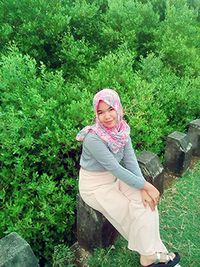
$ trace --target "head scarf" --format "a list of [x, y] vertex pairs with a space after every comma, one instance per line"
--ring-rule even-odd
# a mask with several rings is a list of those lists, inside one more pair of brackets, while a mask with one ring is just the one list
[[[123, 109], [118, 95], [117, 92], [111, 89], [104, 89], [100, 91], [94, 96], [93, 102], [93, 106], [96, 116], [96, 123], [85, 127], [77, 134], [76, 139], [77, 140], [82, 142], [88, 133], [88, 132], [92, 132], [96, 134], [107, 144], [109, 148], [113, 153], [117, 153], [121, 148], [125, 146], [126, 142], [128, 141], [128, 137], [130, 134], [130, 129], [128, 125], [123, 119]], [[117, 113], [117, 123], [114, 127], [110, 128], [105, 127], [100, 121], [99, 121], [97, 112], [98, 106], [100, 100], [104, 101], [106, 104], [114, 108]]]

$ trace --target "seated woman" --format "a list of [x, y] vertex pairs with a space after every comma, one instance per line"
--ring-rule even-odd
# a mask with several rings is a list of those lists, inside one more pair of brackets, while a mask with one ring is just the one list
[[159, 216], [157, 206], [160, 196], [159, 191], [151, 184], [144, 179], [138, 164], [132, 145], [130, 135], [130, 128], [123, 118], [123, 112], [119, 96], [116, 91], [109, 89], [103, 89], [94, 96], [93, 105], [96, 117], [95, 125], [87, 126], [80, 131], [76, 138], [79, 141], [83, 141], [83, 145], [80, 163], [81, 166], [79, 174], [79, 191], [82, 198], [88, 205], [102, 213], [125, 239], [128, 241], [128, 248], [139, 253], [140, 257], [140, 263], [142, 266], [161, 267], [168, 267], [179, 266], [180, 257], [178, 253], [168, 253], [167, 249], [160, 238], [159, 223]]

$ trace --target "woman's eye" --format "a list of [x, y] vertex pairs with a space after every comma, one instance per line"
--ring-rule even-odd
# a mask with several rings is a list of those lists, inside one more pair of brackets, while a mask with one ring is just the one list
[[112, 107], [110, 107], [109, 110], [112, 111], [115, 109]]

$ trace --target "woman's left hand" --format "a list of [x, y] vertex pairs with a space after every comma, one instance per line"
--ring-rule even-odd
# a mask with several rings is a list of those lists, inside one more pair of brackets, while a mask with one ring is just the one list
[[145, 182], [144, 186], [143, 188], [151, 198], [153, 201], [155, 206], [156, 205], [157, 205], [159, 201], [160, 197], [160, 193], [156, 187], [150, 183], [146, 181]]
[[155, 203], [151, 197], [146, 191], [147, 190], [142, 189], [141, 192], [142, 201], [144, 206], [145, 207], [149, 206], [153, 212], [155, 209], [156, 204]]

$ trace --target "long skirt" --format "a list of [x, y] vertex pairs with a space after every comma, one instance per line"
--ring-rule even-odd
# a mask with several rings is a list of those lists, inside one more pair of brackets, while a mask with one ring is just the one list
[[94, 209], [102, 213], [107, 219], [128, 242], [128, 248], [139, 253], [141, 255], [151, 255], [157, 252], [167, 252], [167, 250], [160, 238], [159, 225], [159, 216], [157, 208], [153, 211], [148, 207], [145, 208], [142, 202], [140, 190], [129, 186], [125, 183], [113, 176], [110, 171], [100, 172], [87, 171], [81, 168], [79, 174], [79, 191], [81, 196], [85, 203], [86, 203]]

